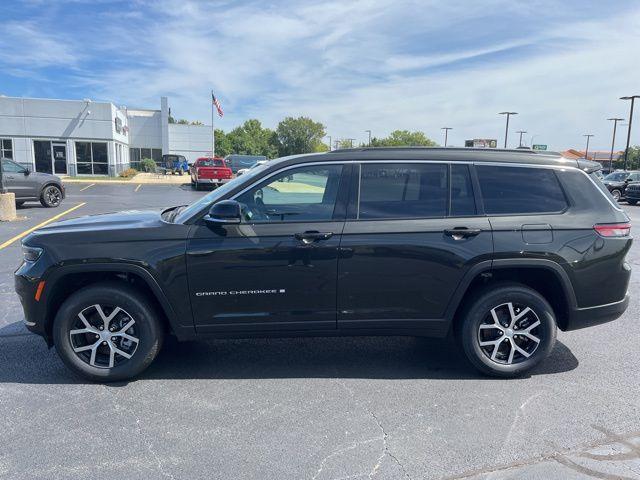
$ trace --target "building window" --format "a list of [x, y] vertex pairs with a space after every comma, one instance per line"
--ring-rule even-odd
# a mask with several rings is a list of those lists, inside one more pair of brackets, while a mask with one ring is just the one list
[[0, 158], [14, 159], [13, 158], [13, 149], [12, 140], [10, 139], [0, 139]]
[[76, 152], [77, 173], [83, 175], [108, 175], [108, 158], [107, 143], [97, 142], [75, 142]]
[[139, 165], [141, 160], [146, 159], [150, 159], [155, 160], [156, 164], [160, 165], [162, 161], [162, 150], [155, 148], [144, 148], [132, 147], [129, 149], [130, 155], [130, 164], [131, 168], [140, 169]]

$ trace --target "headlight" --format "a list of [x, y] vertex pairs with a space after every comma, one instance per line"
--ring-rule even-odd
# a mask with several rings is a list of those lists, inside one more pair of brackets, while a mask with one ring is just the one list
[[26, 246], [27, 245], [22, 245], [22, 249], [23, 255], [24, 260], [28, 262], [34, 262], [39, 259], [43, 252], [42, 248]]

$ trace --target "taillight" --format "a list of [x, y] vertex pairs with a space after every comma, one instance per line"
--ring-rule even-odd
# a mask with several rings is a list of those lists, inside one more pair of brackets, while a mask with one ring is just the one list
[[594, 229], [600, 236], [605, 237], [624, 237], [629, 236], [631, 227], [631, 223], [627, 222], [626, 223], [604, 224], [598, 224], [594, 225]]

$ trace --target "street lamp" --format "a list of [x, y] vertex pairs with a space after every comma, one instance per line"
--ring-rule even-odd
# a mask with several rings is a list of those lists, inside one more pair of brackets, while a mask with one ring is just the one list
[[353, 148], [353, 144], [354, 140], [357, 140], [354, 138], [346, 138], [345, 140], [351, 141], [350, 142], [350, 148]]
[[515, 112], [510, 112], [507, 111], [503, 112], [499, 112], [500, 115], [506, 115], [506, 125], [505, 132], [504, 147], [506, 150], [507, 146], [508, 130], [510, 116], [512, 115], [516, 115], [519, 113]]
[[371, 130], [365, 130], [366, 133], [368, 133], [368, 145], [370, 148], [371, 144]]
[[329, 147], [329, 151], [333, 150], [332, 149], [332, 137], [333, 136], [329, 135], [324, 136], [329, 139], [329, 143], [328, 141]]
[[448, 137], [448, 131], [454, 129], [451, 127], [442, 127], [441, 130], [444, 130], [445, 136], [444, 147], [447, 147]]
[[633, 111], [634, 107], [634, 102], [636, 98], [640, 98], [640, 95], [634, 95], [630, 96], [619, 97], [624, 100], [631, 100], [630, 112], [629, 117], [627, 137], [625, 152], [624, 159], [624, 169], [626, 172], [627, 166], [627, 160], [630, 141], [631, 130], [632, 126]]
[[519, 141], [519, 146], [521, 149], [522, 145], [522, 141], [523, 135], [524, 134], [529, 132], [525, 131], [520, 130], [520, 131], [515, 132], [520, 134]]
[[610, 171], [613, 171], [612, 163], [613, 161], [613, 154], [615, 146], [615, 142], [617, 125], [619, 121], [624, 121], [624, 118], [617, 118], [613, 117], [615, 118], [609, 118], [606, 120], [613, 121], [614, 121], [614, 125], [613, 132], [611, 149], [610, 154]]
[[588, 151], [590, 138], [594, 136], [593, 134], [584, 134], [583, 136], [587, 138], [586, 144], [585, 155], [585, 159], [588, 160]]

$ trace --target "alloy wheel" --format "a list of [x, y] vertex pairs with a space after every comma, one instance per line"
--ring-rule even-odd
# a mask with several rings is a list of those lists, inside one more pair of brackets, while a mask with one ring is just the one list
[[483, 353], [494, 362], [505, 365], [510, 365], [524, 362], [535, 353], [542, 340], [542, 331], [541, 322], [537, 314], [530, 307], [516, 303], [508, 302], [492, 308], [478, 328], [478, 342]]
[[71, 346], [75, 354], [84, 362], [91, 366], [99, 368], [112, 368], [120, 365], [130, 359], [135, 353], [140, 342], [133, 317], [120, 307], [114, 306], [94, 304], [82, 310], [73, 323], [69, 335]]
[[45, 189], [44, 193], [44, 197], [48, 205], [52, 206], [56, 206], [60, 204], [61, 200], [61, 192], [56, 186], [50, 186]]

